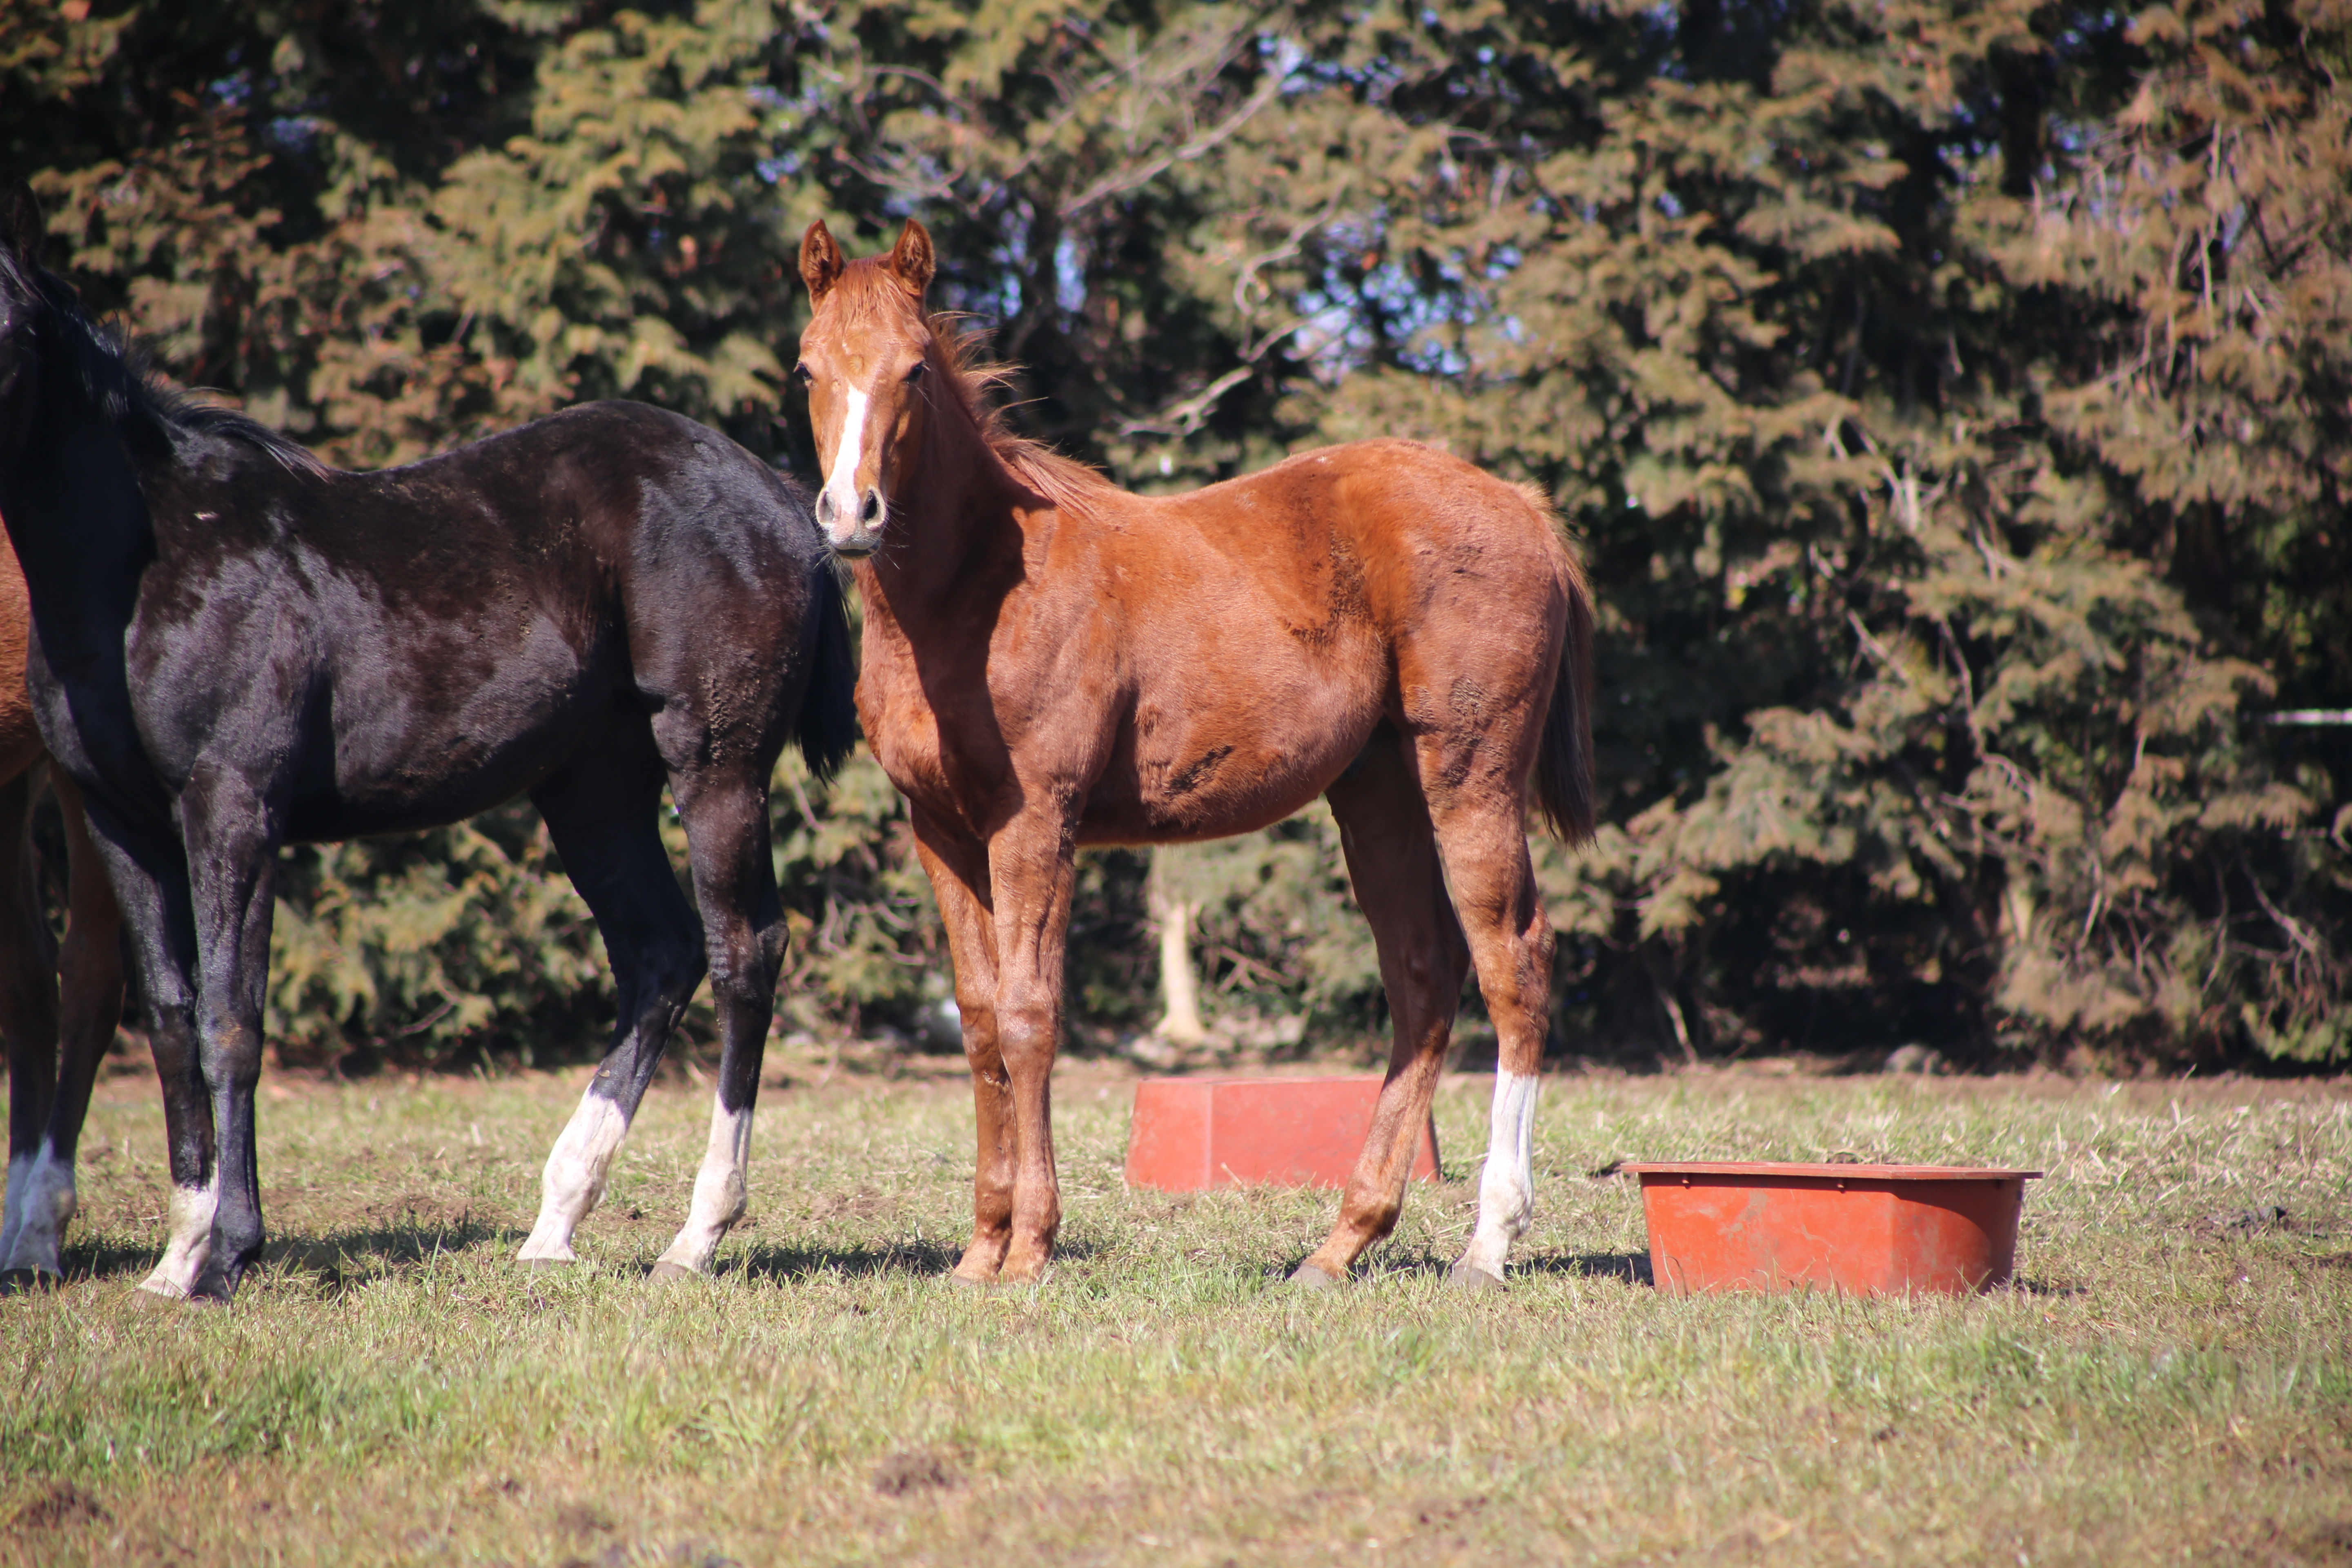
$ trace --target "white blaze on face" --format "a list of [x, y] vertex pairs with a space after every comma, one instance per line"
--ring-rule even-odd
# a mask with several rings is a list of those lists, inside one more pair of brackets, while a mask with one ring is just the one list
[[830, 500], [834, 521], [828, 531], [837, 543], [856, 535], [859, 528], [860, 498], [856, 477], [862, 456], [863, 438], [869, 408], [869, 396], [865, 391], [851, 388], [845, 393], [846, 405], [839, 440], [825, 479], [824, 493]]
[[719, 1242], [747, 1209], [746, 1181], [753, 1112], [749, 1107], [733, 1112], [716, 1103], [704, 1160], [696, 1182], [689, 1218], [660, 1260], [698, 1274], [707, 1271]]
[[1533, 1214], [1532, 1125], [1538, 1081], [1537, 1076], [1498, 1072], [1491, 1112], [1489, 1149], [1481, 1181], [1478, 1216], [1473, 1239], [1456, 1267], [1475, 1268], [1500, 1279], [1511, 1244], [1527, 1230]]
[[155, 1269], [139, 1289], [173, 1300], [187, 1299], [208, 1259], [218, 1191], [218, 1165], [205, 1186], [174, 1187], [167, 1201], [167, 1247]]
[[627, 1129], [627, 1121], [615, 1102], [590, 1088], [551, 1151], [543, 1173], [541, 1206], [532, 1231], [517, 1255], [520, 1261], [569, 1262], [577, 1260], [570, 1242], [575, 1227], [603, 1197], [613, 1157]]
[[46, 1137], [34, 1153], [10, 1162], [4, 1220], [0, 1220], [0, 1270], [32, 1270], [51, 1275], [60, 1274], [59, 1249], [63, 1231], [78, 1209], [73, 1165], [58, 1158]]

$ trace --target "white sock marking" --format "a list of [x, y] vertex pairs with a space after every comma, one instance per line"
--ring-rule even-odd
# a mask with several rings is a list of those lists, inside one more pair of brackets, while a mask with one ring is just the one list
[[1478, 1216], [1472, 1240], [1456, 1266], [1475, 1268], [1500, 1279], [1510, 1247], [1528, 1227], [1533, 1213], [1532, 1128], [1538, 1080], [1537, 1076], [1498, 1072], [1491, 1112], [1489, 1149], [1481, 1181]]
[[10, 1162], [5, 1225], [0, 1225], [0, 1270], [33, 1270], [55, 1276], [62, 1274], [58, 1255], [63, 1233], [79, 1207], [72, 1163], [58, 1159], [46, 1137], [33, 1155]]
[[855, 536], [861, 527], [858, 519], [860, 501], [856, 489], [856, 473], [862, 452], [862, 438], [869, 404], [867, 393], [851, 388], [846, 393], [847, 405], [841, 434], [834, 460], [827, 472], [824, 487], [832, 500], [834, 526], [829, 531], [835, 544]]
[[177, 1300], [188, 1298], [209, 1257], [218, 1191], [218, 1166], [204, 1186], [173, 1188], [167, 1203], [167, 1246], [162, 1259], [140, 1289]]
[[612, 1159], [629, 1124], [617, 1105], [591, 1088], [551, 1151], [543, 1173], [541, 1206], [532, 1231], [518, 1253], [518, 1259], [570, 1262], [577, 1259], [570, 1243], [575, 1227], [604, 1196]]
[[746, 1182], [753, 1114], [751, 1108], [730, 1112], [716, 1102], [705, 1157], [697, 1178], [689, 1218], [660, 1260], [698, 1273], [706, 1273], [718, 1245], [731, 1226], [741, 1217], [747, 1206]]
[[7, 1259], [13, 1257], [16, 1237], [22, 1224], [22, 1213], [26, 1189], [26, 1180], [35, 1156], [20, 1155], [11, 1159], [8, 1166], [4, 1205], [0, 1204], [0, 1267], [5, 1267]]

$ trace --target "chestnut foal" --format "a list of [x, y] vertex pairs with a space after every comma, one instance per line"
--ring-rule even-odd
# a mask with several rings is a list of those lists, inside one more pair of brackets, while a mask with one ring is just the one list
[[1300, 455], [1259, 474], [1172, 498], [1141, 498], [1007, 431], [985, 401], [988, 378], [923, 302], [935, 267], [929, 236], [910, 221], [887, 257], [847, 261], [821, 222], [805, 233], [799, 262], [814, 306], [799, 362], [825, 477], [815, 514], [836, 554], [850, 560], [865, 606], [858, 707], [874, 754], [911, 803], [915, 841], [944, 918], [979, 1114], [974, 1235], [952, 1277], [968, 1283], [1037, 1281], [1049, 1262], [1061, 1214], [1050, 1129], [1049, 1077], [1062, 1020], [1064, 957], [1077, 847], [1202, 840], [1268, 826], [1325, 794], [1339, 823], [1353, 889], [1375, 932], [1396, 1038], [1372, 1127], [1329, 1236], [1292, 1277], [1307, 1286], [1336, 1282], [1396, 1221], [1467, 966], [1474, 967], [1499, 1037], [1500, 1058], [1475, 1234], [1452, 1274], [1463, 1285], [1499, 1284], [1507, 1250], [1532, 1215], [1530, 1136], [1554, 944], [1532, 879], [1526, 833], [1531, 773], [1538, 806], [1571, 842], [1591, 831], [1590, 597], [1579, 566], [1543, 499], [1418, 443], [1375, 439]]

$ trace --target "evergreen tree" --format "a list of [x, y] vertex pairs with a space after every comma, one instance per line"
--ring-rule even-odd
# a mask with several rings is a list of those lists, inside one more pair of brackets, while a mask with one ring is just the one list
[[[317, 8], [239, 0], [0, 0], [0, 172], [30, 174], [56, 216], [52, 262], [136, 331], [171, 377], [220, 389], [344, 463], [394, 462], [592, 395], [647, 397], [806, 469], [806, 416], [783, 370], [803, 316], [793, 247], [816, 216], [864, 251], [919, 215], [940, 244], [939, 296], [1013, 362], [1025, 427], [1144, 489], [1206, 483], [1322, 440], [1411, 434], [1550, 490], [1588, 552], [1601, 604], [1601, 841], [1578, 856], [1542, 847], [1567, 1042], [1674, 1054], [1930, 1041], [1963, 1054], [2341, 1062], [2352, 733], [2263, 722], [2270, 710], [2352, 707], [2352, 569], [2342, 478], [2352, 412], [2352, 136], [2343, 0], [2158, 5], [2135, 15], [2032, 0], [1685, 4], [1137, 5], [1122, 0], [926, 0], [920, 5], [442, 0]], [[287, 878], [272, 1030], [310, 1051], [587, 1044], [604, 998], [584, 920], [527, 811], [468, 829], [299, 853]], [[1073, 921], [1073, 990], [1091, 1029], [1140, 1027], [1154, 1015], [1152, 907], [1191, 909], [1207, 1012], [1370, 1030], [1381, 999], [1324, 813], [1227, 846], [1087, 858]], [[943, 955], [898, 802], [868, 762], [815, 802], [787, 763], [775, 810], [803, 1024], [916, 1020], [947, 994]]]

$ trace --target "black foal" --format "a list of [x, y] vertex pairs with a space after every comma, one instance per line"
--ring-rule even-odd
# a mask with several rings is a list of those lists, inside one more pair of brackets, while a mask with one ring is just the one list
[[[840, 594], [802, 493], [738, 446], [686, 418], [626, 402], [589, 405], [431, 460], [379, 474], [334, 471], [249, 419], [172, 398], [130, 367], [37, 260], [40, 215], [23, 188], [0, 196], [0, 509], [32, 593], [36, 635], [27, 670], [48, 748], [82, 790], [131, 936], [167, 1113], [173, 1185], [167, 1253], [144, 1288], [163, 1296], [227, 1300], [263, 1245], [253, 1121], [278, 846], [446, 824], [528, 791], [604, 937], [621, 1004], [614, 1046], [551, 1156], [525, 1259], [563, 1261], [676, 1023], [708, 967], [725, 1037], [713, 1128], [688, 1220], [656, 1271], [700, 1271], [740, 1211], [752, 1106], [785, 935], [770, 854], [766, 782], [789, 735], [820, 773], [837, 765], [854, 741], [853, 671]], [[689, 838], [698, 921], [657, 838], [656, 808], [666, 781]]]

